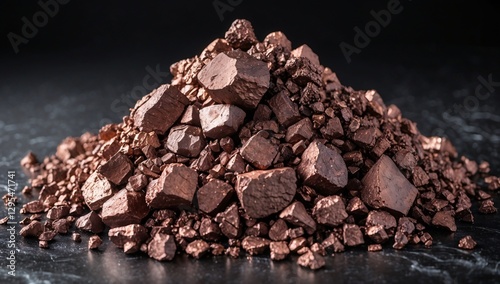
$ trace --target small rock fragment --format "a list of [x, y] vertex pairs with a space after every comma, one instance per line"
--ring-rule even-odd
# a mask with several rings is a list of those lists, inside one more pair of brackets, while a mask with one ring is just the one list
[[93, 211], [91, 211], [91, 212], [87, 214], [82, 216], [76, 220], [75, 226], [81, 230], [83, 230], [91, 232], [97, 234], [101, 233], [104, 229], [104, 224], [101, 219], [101, 218], [98, 214]]
[[94, 235], [90, 237], [88, 243], [88, 249], [91, 250], [95, 250], [99, 248], [102, 244], [103, 243], [102, 239], [98, 236], [96, 235]]
[[460, 239], [458, 246], [459, 248], [469, 250], [473, 250], [476, 246], [477, 244], [475, 240], [469, 235], [468, 235]]
[[297, 262], [300, 266], [309, 268], [313, 270], [316, 270], [321, 268], [324, 267], [325, 263], [324, 257], [317, 253], [310, 251], [308, 251], [302, 255], [298, 258]]
[[270, 241], [266, 239], [258, 237], [248, 236], [243, 239], [241, 243], [242, 247], [245, 251], [251, 255], [255, 255], [262, 254], [269, 248]]
[[206, 242], [202, 240], [195, 240], [187, 245], [186, 249], [186, 253], [197, 259], [199, 259], [203, 256], [209, 251], [210, 247], [210, 245]]
[[171, 261], [175, 257], [176, 251], [176, 244], [174, 238], [174, 236], [160, 233], [157, 233], [153, 238], [148, 245], [148, 255], [153, 258], [159, 261]]
[[348, 246], [356, 246], [360, 245], [365, 243], [364, 242], [363, 235], [358, 225], [354, 224], [344, 224], [343, 228], [343, 232], [344, 244]]
[[322, 199], [317, 202], [314, 207], [312, 213], [313, 216], [319, 224], [331, 226], [337, 226], [343, 223], [343, 222], [348, 216], [347, 212], [346, 212], [344, 203], [340, 197], [336, 195], [332, 195], [334, 196], [329, 196]]

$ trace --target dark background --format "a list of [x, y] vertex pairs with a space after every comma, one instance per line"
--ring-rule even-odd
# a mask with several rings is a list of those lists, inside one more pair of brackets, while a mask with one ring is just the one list
[[[19, 190], [27, 183], [18, 162], [30, 148], [41, 157], [52, 154], [60, 140], [69, 135], [80, 135], [86, 131], [96, 132], [105, 123], [120, 121], [135, 100], [133, 90], [142, 87], [148, 68], [167, 72], [170, 65], [178, 60], [196, 55], [216, 37], [222, 37], [234, 19], [245, 18], [251, 21], [260, 41], [271, 31], [282, 30], [296, 47], [306, 42], [318, 55], [323, 65], [328, 66], [337, 73], [342, 83], [358, 89], [377, 89], [387, 104], [397, 104], [405, 116], [417, 122], [420, 130], [427, 135], [443, 135], [450, 138], [460, 152], [476, 160], [490, 160], [493, 174], [500, 174], [500, 26], [498, 1], [418, 1], [400, 0], [403, 12], [392, 16], [390, 23], [358, 54], [353, 54], [349, 64], [338, 47], [341, 41], [353, 45], [354, 27], [364, 28], [373, 18], [369, 11], [386, 9], [388, 1], [262, 1], [231, 1], [239, 4], [224, 13], [221, 21], [211, 1], [72, 1], [59, 7], [59, 12], [15, 53], [7, 37], [10, 32], [22, 35], [23, 17], [27, 17], [31, 22], [34, 14], [41, 10], [38, 1], [2, 0], [0, 7], [0, 194], [5, 194], [6, 170], [16, 170]], [[500, 219], [497, 214], [492, 217], [478, 215], [474, 226], [460, 223], [457, 234], [435, 234], [435, 247], [431, 251], [421, 247], [412, 247], [400, 252], [388, 248], [377, 254], [367, 254], [362, 248], [328, 259], [326, 269], [319, 272], [312, 272], [299, 268], [293, 262], [273, 263], [267, 257], [233, 260], [221, 258], [198, 261], [181, 258], [170, 264], [162, 264], [143, 257], [126, 257], [112, 246], [105, 245], [101, 253], [86, 252], [85, 245], [75, 245], [66, 238], [58, 238], [50, 250], [41, 250], [32, 241], [19, 239], [18, 264], [19, 276], [14, 282], [26, 283], [99, 282], [96, 277], [103, 277], [103, 281], [120, 283], [147, 281], [232, 282], [278, 282], [367, 281], [400, 283], [402, 278], [449, 283], [460, 282], [492, 282], [500, 276], [500, 262], [498, 242], [500, 235]], [[466, 252], [455, 249], [458, 238], [470, 233], [480, 244], [476, 251]], [[478, 96], [475, 89], [488, 77], [497, 84], [490, 89], [490, 96]], [[6, 253], [3, 246], [0, 251], [0, 280], [13, 281], [5, 277], [3, 260]], [[164, 76], [157, 84], [169, 82], [168, 76]], [[5, 230], [0, 229], [0, 239], [6, 238]], [[494, 200], [500, 205], [498, 194], [494, 193]]]

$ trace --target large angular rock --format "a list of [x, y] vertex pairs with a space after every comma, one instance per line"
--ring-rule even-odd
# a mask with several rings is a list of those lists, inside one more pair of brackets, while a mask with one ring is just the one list
[[139, 101], [134, 108], [131, 113], [135, 126], [141, 131], [147, 132], [154, 131], [160, 134], [165, 133], [183, 113], [185, 106], [189, 104], [189, 100], [176, 87], [166, 84], [164, 84], [151, 92], [148, 96]]
[[200, 117], [201, 125], [203, 132], [205, 136], [210, 138], [217, 139], [223, 138], [231, 135], [237, 132], [240, 126], [243, 124], [246, 114], [243, 110], [236, 106], [225, 104], [218, 104], [203, 108], [200, 112]]
[[244, 52], [240, 50], [225, 52], [219, 54], [202, 69], [198, 74], [198, 80], [213, 100], [218, 103], [232, 104], [244, 108], [252, 109], [256, 107], [269, 87], [270, 77], [269, 70], [265, 62], [258, 60]]
[[392, 159], [385, 155], [382, 155], [380, 159], [376, 162], [362, 180], [363, 185], [363, 189], [361, 193], [361, 197], [364, 202], [371, 207], [377, 209], [385, 209], [398, 214], [407, 215], [407, 214], [417, 195], [418, 191], [405, 177], [399, 170], [392, 160]]
[[228, 204], [232, 196], [234, 191], [233, 187], [229, 184], [217, 179], [213, 179], [203, 186], [198, 190], [197, 195], [198, 208], [202, 211], [208, 214], [212, 214], [217, 213], [223, 210]]
[[250, 217], [257, 218], [262, 218], [278, 212], [290, 204], [296, 192], [296, 178], [295, 171], [291, 168], [280, 168], [278, 169], [254, 171], [238, 175], [235, 188], [239, 199], [242, 206]]
[[129, 225], [130, 224], [139, 224], [143, 218], [147, 216], [149, 209], [146, 204], [143, 193], [139, 192], [128, 191], [124, 188], [104, 203], [102, 210], [102, 221], [111, 228]]
[[89, 177], [81, 188], [84, 199], [88, 207], [92, 210], [99, 210], [106, 201], [113, 196], [113, 189], [114, 187], [109, 180], [97, 172], [95, 172], [89, 176]]
[[120, 152], [118, 152], [109, 160], [98, 169], [98, 172], [101, 174], [114, 184], [119, 185], [124, 184], [132, 174], [134, 169], [134, 165], [126, 155]]
[[146, 194], [146, 203], [152, 208], [160, 209], [171, 208], [176, 208], [184, 206], [191, 206], [197, 188], [198, 178], [196, 171], [182, 164], [177, 163], [173, 163], [166, 166], [158, 180], [154, 181], [154, 185], [148, 186]]
[[331, 195], [347, 185], [348, 175], [346, 164], [340, 154], [328, 148], [324, 145], [317, 141], [313, 141], [303, 153], [302, 156], [302, 160], [297, 169], [299, 174], [302, 178], [305, 185], [312, 187], [322, 194], [327, 195]]

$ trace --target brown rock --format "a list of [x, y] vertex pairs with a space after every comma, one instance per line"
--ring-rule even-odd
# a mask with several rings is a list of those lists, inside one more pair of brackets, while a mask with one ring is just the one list
[[159, 134], [163, 134], [174, 124], [184, 111], [185, 106], [189, 104], [189, 100], [176, 87], [166, 84], [164, 84], [151, 92], [149, 95], [138, 101], [131, 114], [135, 128], [136, 126], [140, 131], [147, 132], [154, 131]]
[[226, 169], [233, 172], [238, 173], [243, 173], [245, 170], [245, 163], [243, 159], [240, 154], [236, 153], [237, 154], [232, 155], [229, 160], [226, 166]]
[[202, 211], [208, 214], [214, 214], [219, 212], [223, 210], [228, 204], [233, 194], [234, 190], [232, 186], [222, 181], [217, 179], [213, 179], [199, 189], [197, 193], [197, 198], [198, 208]]
[[349, 214], [358, 215], [362, 216], [368, 214], [368, 210], [364, 203], [363, 202], [359, 197], [352, 197], [354, 198], [350, 199], [348, 204], [346, 208], [346, 210]]
[[96, 235], [94, 235], [90, 237], [88, 243], [88, 249], [91, 250], [95, 250], [99, 248], [102, 244], [103, 243], [102, 239], [98, 236]]
[[382, 245], [378, 244], [370, 244], [367, 249], [369, 252], [373, 252], [382, 251]]
[[432, 225], [436, 226], [437, 227], [446, 229], [454, 233], [457, 229], [454, 218], [451, 211], [441, 211], [436, 213], [432, 219]]
[[458, 247], [462, 249], [471, 250], [475, 248], [477, 244], [470, 235], [468, 235], [464, 237], [459, 241]]
[[274, 159], [278, 152], [278, 147], [260, 135], [256, 134], [247, 140], [247, 142], [242, 146], [241, 151], [241, 156], [248, 162], [258, 169], [264, 170], [270, 167]]
[[302, 140], [309, 140], [314, 135], [311, 121], [309, 118], [305, 118], [289, 127], [286, 133], [285, 140], [289, 143], [295, 143]]
[[295, 49], [291, 52], [291, 55], [298, 58], [299, 57], [307, 58], [310, 62], [319, 67], [320, 65], [319, 57], [315, 54], [309, 46], [305, 44], [304, 44], [299, 47]]
[[301, 202], [296, 201], [283, 210], [280, 214], [279, 217], [293, 225], [302, 227], [310, 234], [314, 233], [316, 229], [316, 223], [313, 219], [307, 212], [304, 206]]
[[70, 137], [66, 138], [65, 138], [57, 148], [55, 156], [62, 161], [65, 161], [71, 158], [74, 158], [81, 154], [85, 154], [85, 150], [80, 140], [81, 139]]
[[246, 114], [243, 110], [236, 106], [225, 104], [218, 104], [203, 108], [200, 112], [201, 127], [202, 127], [204, 135], [209, 138], [218, 139], [232, 135], [237, 132], [241, 125], [243, 124]]
[[206, 145], [203, 137], [201, 128], [193, 126], [187, 125], [180, 125], [171, 128], [166, 143], [166, 148], [175, 153], [182, 156], [189, 157], [197, 157]]
[[288, 227], [286, 223], [283, 219], [279, 219], [270, 227], [268, 235], [270, 239], [274, 241], [284, 241], [288, 239], [288, 235], [287, 230], [288, 232]]
[[324, 145], [317, 141], [313, 141], [307, 148], [302, 155], [302, 160], [297, 169], [298, 173], [302, 177], [304, 184], [313, 188], [322, 194], [329, 195], [333, 194], [347, 185], [347, 168], [343, 159], [338, 153], [328, 148]]
[[337, 226], [343, 223], [348, 216], [347, 212], [346, 212], [344, 203], [340, 197], [336, 195], [332, 195], [324, 198], [318, 201], [315, 205], [313, 209], [312, 214], [316, 221], [320, 224], [331, 226]]
[[344, 224], [343, 229], [343, 234], [344, 244], [348, 246], [356, 246], [360, 245], [365, 243], [364, 242], [363, 235], [358, 225], [352, 224]]
[[196, 126], [200, 127], [201, 125], [200, 117], [199, 108], [193, 105], [188, 105], [180, 121], [181, 124], [184, 124]]
[[218, 225], [209, 218], [203, 218], [200, 225], [199, 232], [200, 236], [205, 240], [210, 241], [216, 241], [220, 238], [221, 234], [221, 232]]
[[109, 239], [118, 247], [122, 248], [127, 243], [133, 243], [137, 248], [149, 238], [148, 230], [141, 225], [137, 224], [130, 224], [130, 225], [119, 227], [113, 228], [109, 230], [108, 235]]
[[309, 268], [313, 270], [316, 270], [322, 268], [325, 264], [325, 262], [324, 257], [317, 253], [315, 252], [309, 251], [299, 257], [297, 261], [297, 262], [300, 266]]
[[297, 237], [299, 238], [295, 238], [290, 241], [289, 246], [290, 251], [295, 252], [296, 252], [306, 247], [307, 243], [307, 242], [306, 238], [302, 237]]
[[334, 233], [331, 233], [321, 244], [324, 249], [327, 250], [335, 252], [335, 253], [344, 252], [345, 249], [344, 246]]
[[33, 200], [23, 205], [23, 209], [24, 209], [26, 213], [30, 213], [32, 214], [36, 213], [40, 213], [44, 211], [44, 207], [43, 203], [38, 200]]
[[68, 221], [67, 219], [59, 219], [52, 222], [52, 226], [56, 232], [60, 234], [64, 234], [68, 233], [69, 228], [71, 225]]
[[19, 234], [24, 237], [36, 237], [38, 238], [44, 231], [44, 227], [42, 223], [36, 220], [29, 223], [29, 224], [21, 228]]
[[286, 92], [281, 91], [269, 100], [269, 105], [276, 116], [279, 123], [284, 127], [288, 127], [293, 124], [299, 121], [301, 118], [298, 107], [295, 103], [291, 101]]
[[202, 69], [198, 74], [198, 80], [210, 96], [215, 102], [235, 105], [244, 108], [255, 108], [269, 87], [270, 77], [269, 71], [266, 64], [262, 61], [258, 60], [244, 52], [240, 50], [225, 52], [219, 54]]
[[146, 175], [142, 174], [138, 174], [131, 176], [128, 180], [128, 184], [127, 186], [131, 188], [134, 191], [140, 191], [145, 188], [148, 184], [148, 179]]
[[248, 236], [243, 239], [241, 243], [242, 247], [245, 251], [251, 255], [256, 255], [263, 254], [269, 247], [270, 241], [266, 239], [258, 237]]
[[175, 257], [176, 251], [176, 244], [174, 238], [174, 236], [165, 234], [157, 233], [148, 245], [148, 253], [149, 257], [153, 258], [159, 261], [171, 261]]
[[242, 19], [236, 19], [231, 25], [225, 35], [225, 38], [232, 47], [236, 49], [248, 50], [252, 45], [258, 42], [251, 24], [248, 20]]
[[277, 31], [271, 33], [267, 35], [263, 41], [264, 44], [269, 47], [270, 46], [280, 46], [284, 48], [284, 50], [290, 52], [292, 48], [292, 43], [288, 39], [285, 34], [279, 31]]
[[328, 119], [325, 126], [320, 129], [320, 131], [326, 139], [338, 139], [344, 136], [344, 131], [342, 127], [342, 125], [339, 118], [338, 117], [334, 117], [329, 119]]
[[482, 214], [493, 214], [497, 212], [497, 208], [494, 206], [494, 202], [490, 199], [489, 199], [481, 202], [479, 209], [479, 212]]
[[202, 240], [195, 240], [187, 245], [186, 250], [185, 248], [186, 253], [197, 259], [199, 259], [203, 256], [209, 251], [210, 247], [208, 243]]
[[368, 215], [366, 220], [366, 224], [367, 226], [371, 226], [382, 225], [386, 230], [393, 229], [397, 227], [397, 222], [394, 216], [393, 217], [390, 213], [383, 211], [371, 211]]
[[140, 192], [133, 192], [123, 189], [104, 203], [102, 210], [102, 221], [107, 225], [112, 228], [129, 225], [130, 224], [138, 224], [149, 213], [149, 209], [146, 204], [144, 194]]
[[370, 128], [361, 128], [359, 129], [355, 132], [352, 140], [357, 144], [362, 147], [373, 147], [375, 144], [378, 135], [377, 134], [377, 129], [373, 127], [368, 127]]
[[82, 216], [76, 220], [75, 226], [81, 230], [83, 230], [91, 232], [97, 234], [101, 233], [104, 229], [104, 224], [101, 219], [101, 218], [98, 214], [93, 211], [91, 211], [91, 212], [87, 214]]
[[409, 241], [407, 237], [403, 232], [399, 231], [397, 231], [394, 237], [394, 241], [393, 248], [396, 249], [400, 250], [404, 248], [408, 243]]
[[364, 187], [361, 193], [361, 198], [365, 203], [373, 208], [380, 209], [386, 209], [399, 214], [406, 215], [413, 203], [417, 195], [418, 191], [403, 175], [391, 159], [385, 155], [382, 155], [380, 159], [376, 162], [362, 180]]
[[48, 241], [46, 242], [52, 241], [57, 234], [57, 231], [53, 230], [54, 231], [45, 231], [38, 237], [39, 241]]
[[126, 182], [133, 172], [134, 168], [133, 164], [127, 156], [119, 152], [117, 153], [96, 171], [106, 178], [111, 182], [116, 185], [120, 185]]
[[281, 169], [264, 170], [254, 171], [238, 175], [235, 187], [240, 202], [246, 213], [253, 218], [262, 218], [278, 212], [290, 204], [296, 192], [296, 181], [295, 171], [291, 168], [279, 168]]
[[160, 209], [169, 208], [174, 208], [182, 206], [191, 206], [196, 190], [198, 182], [198, 176], [195, 170], [189, 168], [182, 164], [174, 163], [166, 166], [156, 183], [148, 187], [146, 194], [146, 201], [149, 207]]
[[286, 242], [280, 241], [282, 242], [270, 242], [269, 246], [270, 250], [270, 256], [272, 260], [282, 260], [286, 258], [290, 253], [290, 251]]
[[238, 212], [238, 208], [235, 203], [227, 208], [224, 212], [220, 213], [216, 216], [216, 220], [219, 224], [221, 231], [224, 235], [230, 239], [237, 238], [241, 233], [242, 228], [241, 227], [241, 222], [240, 217]]
[[113, 186], [110, 181], [99, 173], [97, 172], [93, 172], [82, 187], [82, 193], [85, 201], [88, 207], [92, 210], [97, 210], [101, 209], [104, 202], [111, 198], [113, 195]]
[[386, 242], [389, 238], [389, 237], [386, 232], [383, 225], [372, 225], [367, 228], [366, 235], [376, 243], [382, 243]]
[[70, 208], [68, 205], [62, 204], [64, 205], [58, 205], [51, 208], [47, 213], [47, 218], [53, 220], [64, 218], [68, 216], [69, 214]]

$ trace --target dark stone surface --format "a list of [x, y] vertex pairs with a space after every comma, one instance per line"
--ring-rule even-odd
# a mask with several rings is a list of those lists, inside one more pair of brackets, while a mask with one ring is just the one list
[[[296, 258], [273, 263], [268, 256], [234, 259], [222, 256], [197, 260], [184, 256], [175, 258], [173, 262], [161, 263], [142, 255], [126, 255], [107, 240], [107, 232], [100, 234], [105, 243], [96, 251], [88, 251], [86, 245], [90, 234], [82, 232], [82, 243], [74, 243], [69, 236], [57, 236], [48, 249], [40, 249], [36, 240], [17, 237], [17, 278], [8, 277], [6, 265], [8, 233], [5, 226], [0, 226], [0, 282], [5, 283], [204, 283], [308, 283], [355, 282], [399, 283], [409, 279], [422, 283], [452, 283], [461, 282], [490, 283], [500, 278], [500, 260], [498, 240], [500, 236], [500, 214], [486, 216], [477, 213], [478, 203], [474, 202], [475, 225], [457, 221], [457, 233], [433, 232], [434, 244], [431, 249], [409, 245], [400, 251], [392, 249], [392, 244], [384, 244], [381, 252], [367, 253], [366, 247], [350, 248], [347, 252], [325, 257], [326, 264], [323, 270], [312, 271], [296, 266]], [[486, 77], [491, 73], [495, 82], [500, 81], [498, 70], [499, 56], [497, 51], [473, 48], [467, 49], [447, 48], [399, 49], [408, 56], [380, 50], [373, 47], [363, 51], [363, 56], [346, 68], [335, 69], [335, 63], [345, 59], [318, 52], [324, 65], [333, 67], [342, 82], [355, 88], [377, 88], [387, 104], [397, 104], [405, 116], [417, 122], [420, 130], [425, 134], [445, 134], [453, 141], [459, 152], [477, 160], [486, 159], [490, 161], [493, 174], [500, 174], [500, 135], [499, 98], [500, 86], [487, 100], [479, 100], [478, 108], [473, 111], [453, 111], [454, 104], [463, 105], [465, 98], [474, 94], [479, 75]], [[19, 193], [26, 182], [18, 161], [31, 149], [41, 158], [55, 152], [57, 144], [68, 135], [79, 135], [86, 131], [96, 132], [104, 122], [121, 120], [122, 112], [113, 112], [112, 102], [141, 82], [145, 72], [139, 68], [135, 77], [120, 72], [131, 63], [109, 60], [93, 64], [74, 63], [82, 67], [66, 72], [67, 68], [44, 69], [38, 73], [32, 71], [17, 77], [10, 75], [0, 85], [0, 195], [6, 193], [6, 170], [17, 170], [18, 195], [22, 202], [28, 200]], [[458, 249], [459, 239], [470, 234], [478, 244], [475, 250], [469, 251]], [[149, 61], [156, 62], [161, 58], [162, 66], [168, 66], [175, 59], [158, 57]], [[113, 69], [116, 73], [93, 72], [104, 66], [107, 70]], [[46, 62], [45, 66], [64, 66], [60, 63]], [[492, 193], [495, 203], [500, 204], [498, 193]], [[0, 218], [6, 214], [5, 207], [0, 206]], [[148, 64], [138, 60], [135, 64], [141, 66]], [[471, 56], [464, 59], [465, 53]]]

